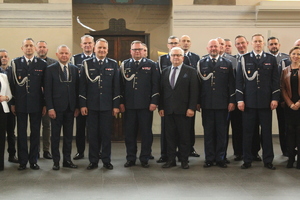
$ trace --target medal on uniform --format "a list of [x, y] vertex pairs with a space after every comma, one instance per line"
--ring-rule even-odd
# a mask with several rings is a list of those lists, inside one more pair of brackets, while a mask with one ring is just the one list
[[18, 76], [18, 79], [21, 79], [21, 76]]
[[202, 75], [205, 77], [206, 77], [206, 74]]
[[248, 70], [248, 74], [250, 74], [250, 70]]

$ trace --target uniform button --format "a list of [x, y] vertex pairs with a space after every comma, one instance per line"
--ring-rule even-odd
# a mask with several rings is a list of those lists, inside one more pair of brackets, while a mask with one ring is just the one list
[[99, 81], [102, 82], [102, 80]]
[[138, 72], [135, 73], [138, 74]]
[[260, 89], [260, 87], [257, 88]]
[[102, 95], [102, 93], [99, 94]]
[[99, 74], [102, 75], [102, 73]]
[[215, 88], [212, 89], [215, 90]]
[[102, 88], [102, 86], [99, 87]]
[[134, 89], [137, 90], [137, 88]]
[[215, 71], [212, 72], [215, 73]]
[[27, 75], [30, 76], [30, 74]]

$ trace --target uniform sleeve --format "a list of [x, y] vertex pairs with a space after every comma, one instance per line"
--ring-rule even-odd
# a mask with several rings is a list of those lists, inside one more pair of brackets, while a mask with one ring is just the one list
[[115, 71], [114, 75], [113, 84], [113, 108], [119, 108], [120, 104], [120, 69], [117, 63], [113, 62], [115, 63], [113, 63]]
[[280, 99], [280, 88], [278, 68], [277, 62], [275, 58], [276, 57], [272, 57], [272, 64], [273, 68], [272, 75], [272, 100], [274, 100], [279, 101]]
[[236, 103], [235, 88], [235, 81], [233, 71], [232, 63], [230, 61], [229, 66], [230, 64], [229, 71], [229, 75], [228, 73], [229, 77], [228, 77], [229, 79], [229, 103]]
[[87, 64], [86, 61], [83, 61], [83, 64], [80, 70], [79, 87], [79, 106], [80, 108], [85, 107], [87, 107], [87, 90], [86, 92], [87, 84], [87, 80], [85, 70], [85, 66], [86, 68], [85, 64]]
[[242, 101], [244, 101], [244, 79], [242, 67], [242, 62], [238, 62], [237, 68], [236, 71], [236, 100], [237, 102]]

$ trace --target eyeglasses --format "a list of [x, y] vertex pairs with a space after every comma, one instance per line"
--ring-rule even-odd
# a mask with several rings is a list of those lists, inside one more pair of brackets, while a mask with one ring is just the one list
[[136, 49], [130, 49], [133, 51], [140, 51], [145, 50], [143, 48], [140, 48]]
[[171, 42], [167, 44], [176, 45], [180, 43], [175, 42]]
[[172, 57], [180, 57], [184, 55], [181, 54], [171, 54]]

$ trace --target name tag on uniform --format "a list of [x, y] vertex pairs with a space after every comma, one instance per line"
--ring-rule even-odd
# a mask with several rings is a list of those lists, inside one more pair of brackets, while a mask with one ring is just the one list
[[35, 69], [34, 71], [38, 72], [42, 72], [44, 70]]
[[220, 69], [224, 69], [225, 70], [229, 68], [227, 67], [220, 67]]
[[105, 68], [106, 71], [113, 71], [115, 69], [111, 68]]
[[271, 65], [271, 63], [264, 63], [264, 65]]
[[89, 69], [89, 71], [95, 71], [97, 69]]

